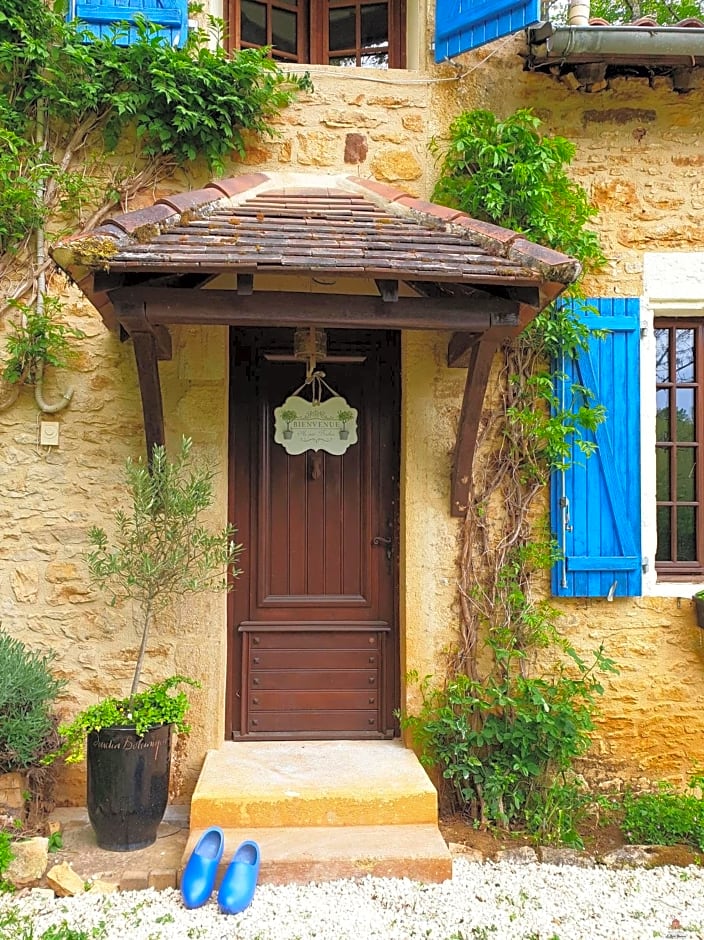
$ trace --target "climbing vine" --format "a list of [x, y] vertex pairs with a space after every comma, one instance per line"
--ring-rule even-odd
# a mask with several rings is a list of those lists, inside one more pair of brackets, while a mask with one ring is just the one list
[[6, 286], [0, 312], [7, 313], [11, 301], [42, 305], [52, 264], [43, 247], [45, 227], [55, 236], [94, 228], [116, 205], [125, 211], [136, 194], [198, 161], [218, 173], [231, 156], [243, 157], [249, 135], [274, 135], [272, 119], [301, 92], [311, 88], [309, 76], [286, 76], [264, 50], [247, 49], [229, 56], [222, 47], [221, 23], [210, 17], [208, 29], [191, 30], [185, 48], [171, 48], [145, 20], [137, 24], [137, 39], [126, 46], [118, 45], [119, 27], [113, 36], [99, 39], [86, 32], [79, 21], [66, 21], [61, 3], [49, 5], [41, 0], [5, 0], [0, 9], [0, 136], [5, 144], [0, 152], [0, 277]]
[[[521, 335], [503, 346], [492, 392], [485, 403], [467, 510], [462, 529], [458, 582], [461, 617], [458, 643], [451, 654], [446, 682], [440, 687], [421, 682], [422, 704], [419, 713], [403, 719], [415, 734], [428, 763], [440, 766], [458, 804], [484, 823], [511, 824], [545, 819], [546, 793], [554, 793], [554, 783], [587, 748], [597, 698], [603, 692], [597, 675], [615, 668], [600, 648], [589, 662], [581, 659], [557, 629], [558, 611], [544, 598], [546, 573], [556, 559], [555, 545], [542, 512], [550, 471], [566, 466], [573, 443], [588, 456], [594, 446], [584, 433], [604, 420], [604, 411], [588, 389], [573, 384], [571, 402], [559, 402], [550, 363], [560, 355], [573, 356], [586, 344], [588, 332], [567, 306], [558, 302], [541, 313]], [[447, 147], [432, 146], [440, 161], [440, 175], [432, 198], [476, 217], [516, 230], [531, 239], [578, 258], [587, 272], [597, 269], [604, 261], [596, 233], [587, 226], [596, 213], [584, 190], [568, 176], [567, 168], [574, 156], [575, 146], [564, 138], [541, 136], [539, 119], [525, 108], [502, 121], [486, 110], [461, 113], [451, 125]]]

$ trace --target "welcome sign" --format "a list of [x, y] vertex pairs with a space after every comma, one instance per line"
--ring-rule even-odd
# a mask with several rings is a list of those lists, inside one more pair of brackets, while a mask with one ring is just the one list
[[335, 455], [343, 455], [352, 444], [357, 443], [357, 410], [350, 407], [346, 400], [340, 396], [335, 396], [323, 401], [308, 401], [295, 394], [288, 397], [282, 405], [274, 409], [275, 427], [274, 441], [283, 446], [287, 453], [295, 455], [310, 451], [322, 450]]

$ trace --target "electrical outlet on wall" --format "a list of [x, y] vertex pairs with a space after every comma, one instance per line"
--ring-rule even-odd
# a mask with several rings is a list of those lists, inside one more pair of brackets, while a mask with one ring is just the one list
[[47, 446], [59, 446], [60, 426], [59, 422], [40, 421], [39, 441], [40, 445]]

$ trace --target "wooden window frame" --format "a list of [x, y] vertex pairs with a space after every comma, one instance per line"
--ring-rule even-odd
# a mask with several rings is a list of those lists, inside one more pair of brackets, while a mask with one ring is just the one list
[[[329, 65], [328, 35], [322, 24], [327, 23], [329, 10], [336, 7], [359, 7], [381, 2], [387, 2], [389, 23], [388, 68], [406, 68], [406, 0], [307, 0], [299, 0], [300, 19], [299, 24], [298, 49], [296, 56], [289, 58], [285, 53], [277, 57], [277, 62], [306, 65]], [[226, 25], [226, 48], [230, 51], [242, 48], [240, 26], [240, 0], [225, 0], [224, 17]], [[270, 10], [279, 6], [276, 0], [254, 0]]]
[[[654, 322], [654, 330], [668, 329], [672, 331], [686, 329], [694, 331], [694, 379], [690, 382], [656, 381], [656, 391], [663, 389], [670, 391], [678, 388], [693, 389], [695, 410], [694, 429], [694, 439], [690, 445], [696, 450], [695, 463], [695, 497], [694, 501], [677, 499], [677, 493], [670, 491], [670, 500], [656, 500], [656, 511], [662, 507], [668, 507], [671, 514], [670, 525], [671, 555], [675, 560], [655, 560], [658, 581], [690, 581], [704, 576], [704, 320], [680, 317], [658, 317]], [[692, 560], [677, 561], [677, 544], [676, 514], [678, 506], [693, 506], [695, 510], [696, 533], [695, 550], [696, 558]], [[683, 444], [673, 440], [676, 425], [674, 412], [676, 395], [670, 395], [670, 441], [658, 441], [656, 430], [656, 449], [670, 444], [670, 473], [671, 487], [677, 483], [677, 447]], [[670, 341], [670, 357], [674, 355], [674, 344]], [[673, 376], [673, 365], [670, 361], [669, 378]]]

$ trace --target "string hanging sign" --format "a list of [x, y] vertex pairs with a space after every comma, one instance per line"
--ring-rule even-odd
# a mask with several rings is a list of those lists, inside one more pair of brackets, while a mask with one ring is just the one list
[[[357, 430], [357, 411], [325, 381], [325, 373], [317, 369], [315, 347], [311, 347], [306, 356], [308, 361], [305, 382], [289, 396], [282, 405], [274, 409], [275, 427], [274, 440], [292, 455], [321, 450], [334, 455], [343, 455], [347, 449], [358, 441]], [[302, 396], [310, 393], [310, 399]]]

